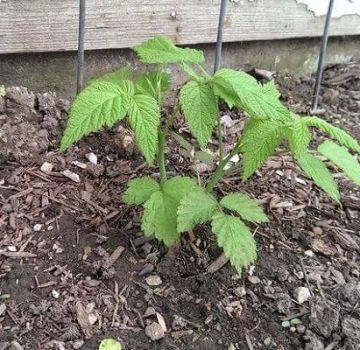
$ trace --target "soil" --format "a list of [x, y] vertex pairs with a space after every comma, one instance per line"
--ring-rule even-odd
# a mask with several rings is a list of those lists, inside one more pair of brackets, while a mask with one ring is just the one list
[[[147, 168], [133, 146], [132, 135], [122, 126], [90, 136], [64, 154], [57, 152], [58, 141], [67, 117], [69, 103], [51, 94], [35, 94], [24, 88], [12, 87], [0, 101], [0, 350], [82, 349], [95, 350], [104, 337], [119, 339], [126, 349], [140, 350], [299, 349], [313, 350], [360, 349], [360, 274], [359, 263], [360, 241], [360, 190], [334, 169], [342, 191], [342, 207], [336, 205], [307, 179], [288, 156], [273, 157], [250, 181], [243, 183], [237, 174], [223, 181], [217, 190], [222, 193], [238, 190], [249, 193], [262, 203], [272, 222], [253, 228], [259, 249], [259, 260], [240, 276], [227, 264], [222, 267], [221, 254], [207, 226], [200, 227], [191, 235], [184, 235], [177, 247], [168, 251], [153, 239], [142, 237], [139, 223], [141, 212], [122, 203], [121, 196], [129, 179], [140, 174], [157, 174], [157, 168]], [[327, 67], [320, 105], [324, 110], [322, 116], [360, 139], [360, 63], [354, 62], [346, 65]], [[277, 75], [276, 80], [282, 93], [282, 100], [299, 114], [310, 113], [314, 78]], [[186, 158], [178, 154], [176, 145], [169, 141], [167, 148], [170, 172], [191, 172], [192, 166]], [[243, 126], [244, 116], [224, 109], [222, 113], [231, 117], [234, 125], [226, 130], [226, 143], [229, 148]], [[186, 126], [178, 119], [176, 128], [189, 138]], [[90, 151], [97, 156], [97, 165], [88, 161]], [[203, 167], [200, 176], [207, 179], [208, 169]], [[314, 136], [317, 143], [324, 137], [320, 133]]]

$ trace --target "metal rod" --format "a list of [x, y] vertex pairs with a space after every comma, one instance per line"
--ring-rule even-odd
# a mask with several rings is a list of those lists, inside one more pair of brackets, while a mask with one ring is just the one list
[[79, 0], [79, 30], [78, 43], [77, 66], [77, 94], [82, 90], [84, 82], [84, 62], [85, 56], [84, 52], [85, 30], [85, 22], [86, 4], [86, 0]]
[[315, 111], [318, 109], [318, 102], [321, 85], [323, 75], [324, 63], [325, 59], [328, 40], [330, 26], [332, 13], [335, 0], [329, 0], [329, 4], [325, 22], [324, 30], [322, 39], [321, 43], [320, 52], [317, 71], [316, 75], [316, 79], [314, 93], [314, 98], [312, 110]]
[[223, 31], [226, 13], [227, 4], [228, 0], [221, 0], [218, 29], [217, 36], [216, 50], [214, 68], [214, 73], [219, 69], [221, 62], [222, 49], [223, 39]]

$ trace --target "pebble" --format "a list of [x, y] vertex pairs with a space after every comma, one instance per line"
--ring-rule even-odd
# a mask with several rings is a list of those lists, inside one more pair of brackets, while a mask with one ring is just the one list
[[306, 331], [306, 327], [304, 325], [300, 324], [296, 326], [297, 332], [300, 334], [305, 334]]
[[271, 339], [272, 338], [268, 337], [264, 340], [264, 345], [269, 346], [271, 343]]
[[78, 350], [79, 349], [84, 345], [84, 341], [83, 340], [79, 340], [75, 342], [74, 342], [73, 346], [72, 346], [74, 350]]
[[14, 246], [7, 246], [7, 250], [10, 252], [16, 252], [17, 250], [18, 249]]
[[52, 171], [54, 166], [52, 166], [54, 165], [48, 162], [44, 162], [41, 167], [40, 169], [43, 173], [47, 174], [51, 174]]
[[164, 329], [158, 323], [154, 322], [147, 326], [146, 325], [145, 332], [146, 336], [150, 338], [152, 341], [156, 341], [161, 339], [164, 338], [165, 334]]
[[156, 275], [151, 275], [149, 276], [145, 279], [146, 283], [150, 286], [158, 286], [162, 284], [162, 280], [161, 280], [160, 276]]
[[257, 284], [261, 283], [261, 281], [259, 277], [255, 276], [249, 276], [248, 278], [249, 282], [253, 284]]
[[304, 302], [309, 300], [311, 298], [311, 294], [309, 289], [305, 287], [299, 287], [295, 289], [294, 294], [294, 295], [296, 299], [299, 304], [303, 304]]
[[60, 293], [58, 291], [54, 290], [53, 291], [52, 289], [51, 294], [54, 299], [58, 299], [60, 297]]
[[242, 297], [246, 295], [246, 291], [245, 287], [241, 286], [239, 287], [238, 287], [234, 290], [234, 294], [239, 297], [241, 298]]
[[318, 236], [322, 235], [323, 230], [319, 227], [314, 227], [312, 230], [313, 233]]
[[314, 257], [315, 255], [313, 251], [311, 250], [307, 250], [303, 253], [307, 256], [310, 257]]
[[33, 231], [38, 232], [42, 229], [42, 224], [36, 224], [35, 226], [34, 224]]
[[80, 179], [79, 175], [69, 170], [64, 170], [61, 174], [73, 181], [77, 183], [80, 183]]
[[84, 156], [89, 160], [89, 162], [95, 165], [97, 165], [98, 161], [98, 160], [97, 156], [93, 153], [88, 153]]

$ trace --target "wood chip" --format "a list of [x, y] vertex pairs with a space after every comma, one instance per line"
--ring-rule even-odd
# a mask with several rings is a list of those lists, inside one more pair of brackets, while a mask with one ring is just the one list
[[124, 252], [125, 248], [122, 246], [118, 246], [111, 255], [103, 264], [103, 268], [107, 269], [111, 267], [117, 260], [122, 254]]
[[209, 265], [207, 269], [207, 273], [214, 273], [219, 270], [224, 266], [226, 265], [229, 260], [229, 258], [228, 258], [222, 253], [214, 262]]
[[26, 252], [1, 252], [0, 250], [0, 255], [11, 258], [33, 258], [37, 256], [37, 255], [32, 253]]
[[91, 325], [89, 319], [89, 317], [83, 305], [79, 300], [76, 304], [76, 306], [77, 320], [79, 324], [86, 339], [90, 339], [92, 336]]

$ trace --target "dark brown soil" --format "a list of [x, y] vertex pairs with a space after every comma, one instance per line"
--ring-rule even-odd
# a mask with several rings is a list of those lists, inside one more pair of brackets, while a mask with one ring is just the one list
[[[343, 196], [343, 207], [337, 206], [303, 176], [288, 156], [274, 157], [246, 184], [236, 175], [223, 181], [218, 190], [223, 193], [238, 190], [251, 194], [261, 202], [271, 219], [271, 223], [254, 228], [259, 249], [259, 261], [239, 277], [228, 264], [209, 274], [207, 269], [221, 254], [207, 226], [198, 227], [194, 241], [185, 234], [178, 247], [168, 251], [154, 240], [144, 238], [139, 227], [140, 210], [122, 204], [121, 196], [129, 179], [140, 174], [156, 174], [157, 168], [148, 169], [132, 147], [130, 134], [122, 127], [89, 137], [65, 154], [58, 154], [56, 147], [67, 116], [68, 104], [50, 94], [36, 95], [23, 88], [11, 88], [4, 99], [0, 98], [0, 350], [86, 349], [96, 350], [103, 337], [112, 337], [119, 340], [127, 350], [158, 350], [305, 349], [310, 350], [359, 349], [360, 329], [360, 191], [341, 174], [336, 174]], [[352, 63], [345, 66], [329, 67], [326, 72], [321, 105], [324, 111], [323, 117], [360, 139], [360, 64]], [[310, 112], [314, 79], [309, 77], [276, 76], [283, 99], [294, 111], [301, 114]], [[176, 146], [170, 141], [167, 151], [170, 161], [169, 170], [190, 172], [191, 164], [176, 152]], [[234, 119], [235, 125], [227, 131], [227, 146], [231, 146], [234, 136], [242, 129], [243, 121], [241, 114], [223, 111]], [[144, 329], [155, 322], [166, 333], [161, 340], [151, 341]], [[295, 293], [299, 286], [310, 290], [312, 298], [300, 304]], [[72, 181], [61, 173], [68, 169], [80, 176], [80, 184]], [[90, 151], [98, 156], [98, 165], [91, 164], [85, 156]], [[53, 169], [47, 173], [40, 170], [44, 162], [52, 163]], [[158, 285], [152, 286], [149, 278], [160, 280]], [[178, 120], [178, 127], [186, 133], [184, 124]]]

